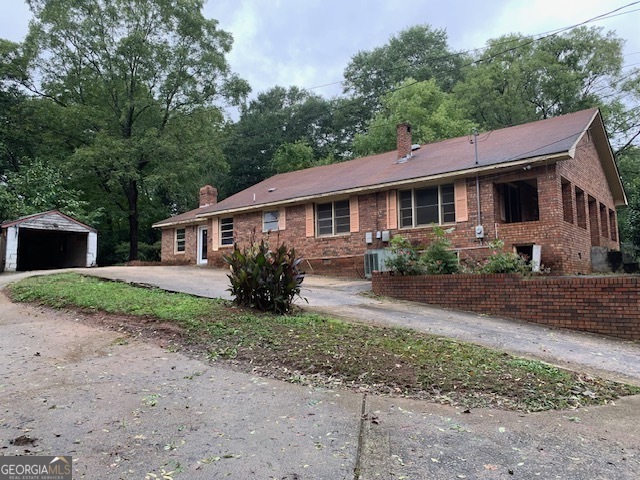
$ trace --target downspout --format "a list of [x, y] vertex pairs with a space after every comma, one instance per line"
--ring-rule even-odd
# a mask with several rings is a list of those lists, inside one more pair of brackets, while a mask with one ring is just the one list
[[[479, 175], [480, 174], [476, 173], [476, 186], [477, 208], [477, 225], [481, 227], [482, 223], [481, 205], [480, 194]], [[474, 138], [473, 143], [474, 143], [475, 161], [475, 165], [477, 166], [479, 165], [478, 152], [478, 147], [477, 143], [478, 134], [477, 129], [474, 129], [473, 134]], [[482, 239], [479, 240], [482, 242]]]

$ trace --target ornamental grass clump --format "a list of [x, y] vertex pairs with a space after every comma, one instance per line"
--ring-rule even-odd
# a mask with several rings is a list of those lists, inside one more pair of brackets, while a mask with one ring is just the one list
[[222, 258], [230, 265], [231, 272], [228, 276], [231, 283], [229, 290], [237, 305], [280, 314], [285, 314], [292, 310], [295, 297], [303, 298], [300, 294], [304, 273], [300, 271], [301, 258], [297, 258], [293, 248], [289, 249], [283, 244], [275, 250], [270, 250], [267, 242], [263, 240], [258, 244], [253, 242], [247, 247], [241, 249], [235, 244], [232, 252]]

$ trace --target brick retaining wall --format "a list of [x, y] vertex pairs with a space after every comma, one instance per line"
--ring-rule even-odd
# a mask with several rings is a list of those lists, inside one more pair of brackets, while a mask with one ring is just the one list
[[387, 273], [373, 272], [372, 289], [376, 294], [449, 308], [516, 318], [550, 326], [585, 331], [627, 339], [640, 340], [640, 276], [566, 277], [545, 277], [523, 278], [517, 275], [451, 275], [429, 276], [400, 276]]

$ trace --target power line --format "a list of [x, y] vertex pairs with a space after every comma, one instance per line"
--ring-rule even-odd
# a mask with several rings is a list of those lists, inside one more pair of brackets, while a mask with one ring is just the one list
[[[629, 7], [640, 4], [640, 1], [635, 1], [628, 4], [573, 25], [526, 36], [520, 38], [530, 39], [530, 41], [521, 45], [517, 45], [514, 49], [521, 48], [537, 41], [552, 37], [569, 30], [577, 28], [586, 24], [640, 11], [640, 8], [620, 13], [616, 13]], [[487, 50], [490, 46], [485, 46], [440, 56], [428, 57], [418, 64], [432, 61], [443, 60], [468, 55]], [[312, 90], [345, 83], [345, 79], [311, 87], [305, 88], [305, 90]], [[507, 40], [493, 44], [492, 47], [496, 47], [513, 43], [515, 40]], [[387, 70], [397, 70], [407, 68], [407, 65], [401, 65]], [[416, 67], [415, 63], [409, 66]], [[632, 55], [640, 52], [634, 52]], [[511, 51], [507, 50], [504, 53]]]

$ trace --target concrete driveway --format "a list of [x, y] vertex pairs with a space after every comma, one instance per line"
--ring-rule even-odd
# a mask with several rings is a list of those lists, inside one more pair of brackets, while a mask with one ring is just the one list
[[[151, 478], [198, 479], [228, 478], [239, 479], [456, 479], [539, 478], [550, 479], [635, 479], [640, 468], [640, 442], [637, 419], [640, 397], [630, 397], [610, 405], [577, 410], [526, 414], [487, 409], [465, 410], [444, 405], [291, 384], [241, 373], [221, 365], [211, 365], [113, 331], [87, 326], [79, 315], [11, 303], [0, 295], [0, 455], [69, 454], [74, 457], [74, 478], [107, 479]], [[638, 345], [595, 336], [562, 332], [532, 325], [356, 295], [368, 289], [368, 283], [311, 277], [305, 280], [310, 307], [361, 320], [400, 324], [508, 349], [521, 344], [528, 355], [541, 357], [638, 380]], [[224, 271], [188, 267], [109, 267], [82, 272], [209, 296], [221, 296], [226, 288]], [[26, 274], [0, 275], [0, 286]]]

